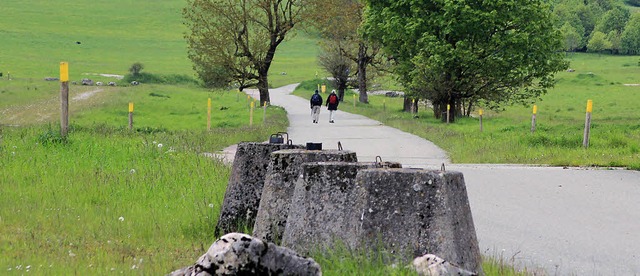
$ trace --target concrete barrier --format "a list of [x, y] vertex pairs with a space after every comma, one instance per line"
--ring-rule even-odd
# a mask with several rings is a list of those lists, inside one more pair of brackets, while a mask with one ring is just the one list
[[280, 243], [287, 223], [287, 219], [291, 200], [297, 179], [302, 173], [303, 164], [310, 162], [332, 161], [357, 162], [356, 153], [350, 151], [328, 150], [305, 150], [293, 149], [273, 152], [271, 155], [271, 161], [265, 181], [256, 220], [253, 231], [253, 236], [262, 240], [276, 243]]
[[358, 172], [356, 184], [364, 188], [364, 207], [360, 212], [362, 220], [362, 231], [358, 236], [358, 246], [362, 248], [377, 249], [381, 246], [407, 261], [426, 254], [434, 254], [459, 265], [464, 269], [482, 274], [481, 258], [463, 176], [461, 172], [451, 172], [405, 169], [365, 169]]
[[401, 168], [401, 164], [392, 162], [374, 163], [320, 162], [303, 164], [303, 176], [296, 182], [286, 226], [281, 245], [294, 249], [301, 254], [307, 254], [315, 250], [324, 250], [332, 248], [336, 241], [341, 242], [352, 250], [356, 249], [358, 236], [361, 231], [361, 211], [364, 205], [363, 190], [356, 186], [356, 177], [359, 170], [377, 168]]
[[250, 227], [254, 224], [269, 164], [271, 160], [271, 153], [277, 151], [285, 149], [300, 149], [305, 147], [301, 145], [273, 144], [262, 143], [240, 143], [237, 148], [229, 180], [220, 214], [215, 230], [215, 235], [217, 236], [231, 232], [237, 232], [239, 227], [246, 226]]

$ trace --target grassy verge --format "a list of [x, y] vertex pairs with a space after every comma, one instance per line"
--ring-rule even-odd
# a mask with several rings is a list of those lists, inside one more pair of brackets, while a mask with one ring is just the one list
[[269, 135], [286, 127], [286, 117], [283, 110], [274, 108], [266, 124], [251, 127], [243, 120], [228, 119], [229, 124], [239, 124], [237, 127], [216, 127], [210, 132], [199, 130], [167, 130], [156, 128], [140, 128], [134, 131], [102, 123], [98, 125], [74, 124], [67, 139], [60, 138], [56, 127], [40, 126], [0, 128], [0, 208], [0, 268], [6, 271], [32, 272], [38, 274], [105, 274], [111, 272], [131, 274], [165, 274], [173, 269], [192, 263], [215, 239], [213, 232], [226, 187], [230, 168], [218, 160], [205, 157], [202, 153], [215, 151], [238, 141], [265, 141]]

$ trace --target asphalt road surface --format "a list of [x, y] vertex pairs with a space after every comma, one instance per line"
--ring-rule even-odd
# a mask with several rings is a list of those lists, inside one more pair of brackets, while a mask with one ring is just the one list
[[[296, 144], [311, 142], [322, 143], [324, 149], [336, 148], [339, 141], [345, 150], [355, 151], [359, 161], [372, 162], [379, 156], [385, 161], [394, 161], [402, 163], [404, 167], [440, 169], [444, 162], [446, 170], [462, 171], [464, 177], [481, 252], [485, 255], [500, 258], [518, 267], [551, 275], [640, 275], [640, 175], [639, 171], [525, 166], [521, 165], [452, 164], [444, 151], [431, 142], [421, 138], [384, 125], [379, 122], [362, 116], [339, 111], [333, 124], [329, 123], [329, 112], [323, 106], [318, 124], [313, 124], [310, 115], [309, 100], [288, 94], [295, 88], [296, 84], [270, 90], [271, 104], [283, 107], [288, 113], [290, 126], [287, 130], [290, 139]], [[257, 91], [246, 91], [254, 97], [259, 98]]]

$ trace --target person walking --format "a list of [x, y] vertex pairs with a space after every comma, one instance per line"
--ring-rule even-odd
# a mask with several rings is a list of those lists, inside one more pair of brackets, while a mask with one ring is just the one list
[[321, 95], [320, 95], [318, 90], [315, 90], [315, 92], [312, 96], [310, 100], [310, 104], [312, 117], [313, 123], [318, 123], [320, 111], [323, 100]]
[[335, 90], [332, 90], [331, 94], [328, 97], [326, 103], [326, 107], [327, 105], [330, 114], [329, 117], [329, 122], [334, 124], [335, 114], [339, 103], [339, 99], [337, 95]]

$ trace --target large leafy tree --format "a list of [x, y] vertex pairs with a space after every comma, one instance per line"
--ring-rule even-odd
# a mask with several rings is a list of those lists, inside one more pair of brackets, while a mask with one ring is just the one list
[[621, 51], [626, 54], [640, 54], [640, 13], [634, 13], [631, 17], [622, 34], [621, 35], [621, 39], [620, 43]]
[[268, 89], [268, 73], [277, 48], [284, 40], [289, 31], [301, 20], [301, 2], [294, 0], [187, 0], [187, 5], [182, 12], [189, 31], [185, 36], [189, 46], [188, 54], [194, 65], [195, 70], [208, 86], [226, 85], [232, 83], [238, 84], [241, 90], [248, 87], [257, 87], [260, 93], [260, 103], [263, 104], [270, 101]]
[[[351, 60], [356, 65], [356, 75], [358, 80], [359, 98], [359, 102], [368, 103], [368, 98], [367, 94], [368, 86], [368, 68], [379, 63], [380, 54], [379, 56], [379, 45], [363, 39], [358, 31], [364, 19], [364, 4], [362, 0], [310, 0], [306, 2], [307, 16], [309, 20], [320, 33], [325, 40], [325, 46], [322, 47], [323, 51], [329, 50], [330, 51], [337, 50], [339, 54]], [[345, 90], [338, 87], [341, 96]], [[335, 70], [331, 68], [327, 68], [330, 72]]]
[[612, 43], [611, 42], [607, 40], [606, 34], [603, 33], [599, 31], [595, 31], [592, 36], [587, 46], [590, 52], [601, 52], [605, 50], [611, 49], [612, 45]]
[[545, 0], [489, 0], [459, 1], [437, 0], [429, 1], [407, 0], [367, 0], [368, 10], [366, 16], [365, 29], [368, 38], [381, 42], [387, 54], [393, 57], [396, 63], [395, 71], [401, 83], [412, 93], [431, 101], [437, 118], [450, 104], [452, 114], [456, 111], [469, 115], [473, 104], [481, 100], [486, 107], [495, 108], [511, 103], [527, 103], [545, 93], [554, 83], [554, 74], [566, 68], [561, 34], [553, 28], [549, 6]]

